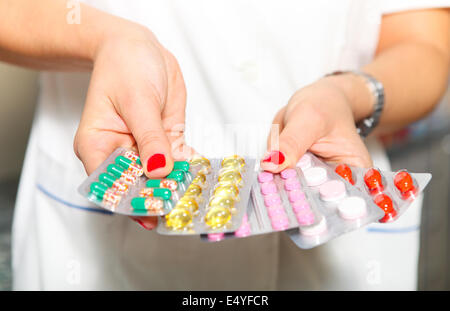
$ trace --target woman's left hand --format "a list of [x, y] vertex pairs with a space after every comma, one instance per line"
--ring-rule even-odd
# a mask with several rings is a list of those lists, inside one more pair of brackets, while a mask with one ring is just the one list
[[[321, 79], [317, 82], [299, 90], [293, 95], [288, 104], [279, 111], [273, 121], [274, 125], [268, 139], [268, 151], [261, 163], [262, 169], [276, 173], [288, 167], [293, 167], [307, 150], [329, 162], [338, 162], [361, 167], [370, 167], [372, 163], [368, 150], [355, 129], [355, 116], [364, 111], [365, 107], [356, 107], [355, 104], [334, 77]], [[350, 76], [346, 83], [352, 81]], [[366, 109], [370, 110], [370, 104]]]

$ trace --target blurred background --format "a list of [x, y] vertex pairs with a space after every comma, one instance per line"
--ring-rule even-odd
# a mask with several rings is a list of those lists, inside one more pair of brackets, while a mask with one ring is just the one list
[[[433, 173], [433, 179], [425, 194], [421, 232], [421, 249], [419, 267], [419, 290], [450, 290], [450, 226], [450, 91], [448, 90], [439, 107], [427, 118], [391, 136], [383, 137], [383, 141], [387, 148], [394, 170], [406, 168], [414, 172], [429, 172]], [[0, 144], [3, 150], [0, 154], [0, 185], [0, 290], [9, 290], [11, 286], [11, 268], [10, 241], [11, 223], [17, 187], [38, 92], [37, 73], [32, 71], [0, 63]]]

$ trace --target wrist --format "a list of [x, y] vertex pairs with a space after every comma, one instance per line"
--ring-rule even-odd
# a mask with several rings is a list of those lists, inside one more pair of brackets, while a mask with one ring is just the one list
[[340, 75], [327, 76], [322, 79], [332, 84], [340, 89], [344, 93], [348, 100], [348, 102], [352, 111], [355, 122], [358, 122], [368, 117], [372, 114], [374, 105], [374, 97], [367, 85], [363, 77], [350, 73], [344, 73]]

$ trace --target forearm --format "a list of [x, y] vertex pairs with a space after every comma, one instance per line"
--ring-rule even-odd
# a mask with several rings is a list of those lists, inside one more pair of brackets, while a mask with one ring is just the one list
[[38, 69], [65, 70], [89, 70], [92, 66], [92, 62], [98, 47], [107, 32], [112, 33], [122, 31], [124, 24], [129, 24], [129, 22], [82, 4], [80, 8], [80, 23], [70, 23], [67, 18], [71, 9], [67, 7], [67, 0], [2, 0], [0, 4], [0, 11], [3, 15], [0, 19], [0, 60], [20, 65]]
[[[424, 13], [407, 13], [408, 17], [395, 16], [389, 17], [384, 30], [381, 30], [379, 48], [373, 61], [360, 69], [373, 76], [383, 83], [385, 91], [385, 104], [376, 133], [386, 133], [396, 130], [423, 117], [433, 109], [446, 90], [448, 74], [450, 66], [450, 39], [449, 29], [450, 25], [448, 11], [434, 12], [429, 11]], [[373, 100], [363, 79], [351, 74], [330, 77], [329, 81], [339, 86], [346, 94], [352, 106], [355, 120], [358, 121], [370, 115], [373, 107]], [[421, 20], [419, 14], [423, 14], [423, 20], [428, 19], [421, 25], [411, 26], [411, 22]], [[408, 27], [412, 28], [417, 27], [409, 32]], [[430, 22], [431, 18], [437, 23]]]

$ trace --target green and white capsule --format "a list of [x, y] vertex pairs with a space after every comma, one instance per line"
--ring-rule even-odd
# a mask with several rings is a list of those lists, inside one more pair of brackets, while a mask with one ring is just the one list
[[97, 200], [109, 206], [116, 206], [120, 201], [122, 197], [120, 193], [111, 188], [109, 188], [105, 185], [101, 183], [97, 182], [93, 182], [90, 187], [90, 196], [94, 196]]
[[125, 152], [124, 157], [140, 165], [142, 165], [139, 155], [135, 152], [130, 150], [130, 151]]
[[111, 174], [119, 179], [123, 180], [126, 184], [132, 185], [136, 184], [138, 176], [135, 175], [121, 166], [116, 164], [111, 164], [107, 166], [107, 172]]
[[103, 173], [99, 175], [99, 181], [104, 184], [111, 188], [115, 189], [116, 191], [121, 193], [123, 194], [129, 191], [129, 187], [124, 181], [109, 173]]
[[144, 171], [143, 167], [142, 166], [123, 156], [119, 156], [115, 159], [115, 163], [120, 166], [125, 168], [125, 169], [129, 171], [134, 175], [138, 176], [139, 177], [143, 175]]

